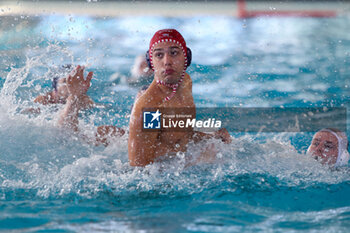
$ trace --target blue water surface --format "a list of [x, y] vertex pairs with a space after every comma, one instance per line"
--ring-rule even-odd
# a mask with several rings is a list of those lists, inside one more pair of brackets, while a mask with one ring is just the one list
[[[129, 167], [127, 152], [127, 135], [115, 140], [107, 147], [96, 147], [56, 127], [57, 113], [62, 106], [39, 106], [33, 103], [35, 96], [50, 90], [52, 77], [59, 74], [59, 67], [64, 64], [85, 65], [87, 71], [95, 71], [89, 94], [99, 107], [82, 114], [80, 128], [86, 135], [93, 136], [97, 125], [112, 124], [127, 129], [131, 106], [140, 87], [127, 85], [127, 80], [135, 57], [147, 51], [149, 40], [155, 31], [162, 28], [176, 28], [182, 33], [193, 53], [193, 63], [188, 71], [193, 80], [193, 94], [196, 107], [349, 107], [350, 65], [350, 22], [348, 17], [326, 18], [276, 18], [272, 17], [248, 19], [203, 16], [183, 18], [163, 17], [94, 17], [54, 15], [0, 17], [0, 195], [0, 231], [51, 232], [213, 232], [267, 231], [286, 232], [304, 231], [347, 232], [350, 226], [350, 176], [347, 169], [332, 171], [305, 155], [313, 133], [236, 134], [232, 131], [233, 142], [229, 145], [213, 140], [219, 150], [217, 162], [187, 167], [186, 158], [200, 154], [200, 148], [191, 145], [186, 153], [178, 153], [172, 160], [159, 162], [143, 168]], [[41, 115], [23, 114], [23, 110], [32, 107], [41, 107]]]

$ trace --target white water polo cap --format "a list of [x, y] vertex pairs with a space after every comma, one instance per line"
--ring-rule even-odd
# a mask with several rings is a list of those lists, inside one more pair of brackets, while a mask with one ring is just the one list
[[329, 128], [326, 128], [319, 131], [320, 132], [328, 132], [335, 136], [337, 138], [338, 142], [338, 154], [336, 164], [335, 162], [334, 167], [346, 166], [348, 165], [349, 157], [349, 153], [347, 149], [348, 145], [348, 140], [346, 134], [343, 132], [334, 130]]

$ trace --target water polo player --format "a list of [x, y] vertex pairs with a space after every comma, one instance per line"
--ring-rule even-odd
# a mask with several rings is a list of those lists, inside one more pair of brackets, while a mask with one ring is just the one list
[[[158, 158], [172, 152], [185, 151], [189, 141], [212, 137], [210, 135], [189, 130], [185, 132], [167, 132], [159, 130], [152, 132], [147, 132], [143, 131], [143, 109], [148, 107], [151, 108], [186, 108], [190, 109], [195, 117], [195, 106], [192, 94], [192, 81], [186, 70], [191, 62], [191, 50], [187, 48], [185, 40], [179, 32], [173, 29], [164, 29], [156, 32], [150, 42], [149, 49], [146, 55], [149, 66], [154, 72], [154, 80], [143, 94], [137, 98], [132, 111], [130, 119], [128, 149], [130, 165], [135, 166], [144, 166], [153, 162]], [[226, 142], [230, 142], [230, 136], [226, 129], [220, 129], [213, 136], [221, 139]]]
[[326, 128], [319, 131], [315, 134], [309, 147], [307, 153], [314, 157], [317, 160], [324, 164], [335, 167], [346, 166], [348, 165], [349, 158], [348, 147], [348, 140], [346, 134], [338, 130], [329, 128]]

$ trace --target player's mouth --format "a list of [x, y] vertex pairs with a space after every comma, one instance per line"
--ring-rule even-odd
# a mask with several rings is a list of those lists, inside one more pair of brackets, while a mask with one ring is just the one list
[[170, 75], [174, 73], [176, 71], [172, 69], [166, 69], [164, 72], [165, 75]]

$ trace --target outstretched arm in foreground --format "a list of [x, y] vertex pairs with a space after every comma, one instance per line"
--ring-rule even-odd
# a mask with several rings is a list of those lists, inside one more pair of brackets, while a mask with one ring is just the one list
[[[216, 160], [218, 152], [219, 152], [215, 144], [216, 143], [210, 143], [205, 146], [200, 155], [200, 156], [193, 160], [188, 163], [187, 166], [191, 166], [196, 165], [200, 163], [212, 163]], [[203, 132], [195, 131], [192, 138], [195, 143], [197, 143], [203, 140], [207, 140], [212, 138], [219, 139], [226, 144], [230, 144], [232, 141], [231, 137], [229, 133], [226, 129], [227, 128], [223, 128], [211, 134], [205, 133]]]
[[102, 125], [97, 128], [97, 131], [95, 135], [96, 139], [95, 144], [97, 146], [101, 145], [108, 146], [112, 138], [117, 138], [123, 136], [125, 133], [125, 131], [121, 128], [111, 125]]
[[197, 131], [194, 132], [192, 137], [194, 141], [196, 143], [202, 140], [211, 139], [211, 138], [220, 139], [225, 143], [228, 144], [232, 142], [231, 137], [229, 133], [226, 129], [227, 128], [221, 128], [221, 129], [215, 132], [213, 133], [215, 134], [210, 134]]

